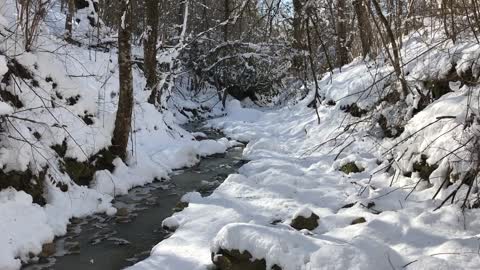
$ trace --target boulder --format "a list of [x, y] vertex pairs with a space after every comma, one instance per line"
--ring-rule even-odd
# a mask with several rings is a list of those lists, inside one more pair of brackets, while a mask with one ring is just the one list
[[366, 222], [366, 219], [362, 217], [361, 217], [354, 219], [351, 223], [351, 225], [354, 225], [364, 223]]
[[[219, 270], [267, 270], [267, 269], [266, 263], [265, 259], [254, 259], [251, 254], [247, 251], [240, 252], [239, 250], [227, 250], [221, 249], [217, 252], [212, 254], [212, 261]], [[282, 268], [276, 265], [275, 265], [268, 270], [281, 270]]]
[[173, 209], [174, 212], [180, 212], [182, 211], [190, 205], [188, 204], [190, 203], [181, 201], [176, 204], [176, 205]]
[[301, 209], [294, 217], [290, 225], [292, 227], [296, 229], [297, 230], [301, 230], [305, 229], [309, 230], [313, 230], [318, 227], [319, 223], [319, 216], [314, 213], [310, 210], [306, 208], [305, 209]]
[[56, 251], [56, 247], [55, 243], [47, 243], [42, 245], [42, 250], [39, 256], [45, 258], [45, 257], [49, 257], [54, 255]]

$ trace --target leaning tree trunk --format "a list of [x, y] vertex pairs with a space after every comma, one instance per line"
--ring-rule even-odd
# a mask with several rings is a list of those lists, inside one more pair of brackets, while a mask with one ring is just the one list
[[347, 34], [346, 15], [346, 7], [345, 0], [337, 0], [337, 22], [336, 27], [337, 31], [336, 48], [336, 63], [338, 67], [340, 67], [348, 63], [348, 51], [346, 45]]
[[[403, 75], [402, 67], [401, 67], [399, 47], [398, 47], [395, 36], [388, 21], [384, 15], [381, 8], [380, 3], [376, 0], [371, 0], [372, 3], [381, 22], [383, 24], [386, 31], [387, 37], [390, 41], [392, 49], [393, 57], [391, 60], [395, 72], [397, 76], [400, 81], [402, 91], [404, 98], [408, 95], [409, 91], [408, 89], [408, 85]], [[388, 48], [385, 44], [385, 50], [388, 50]]]
[[158, 33], [159, 13], [159, 9], [158, 0], [145, 0], [145, 6], [146, 28], [145, 32], [146, 36], [144, 43], [144, 68], [146, 80], [146, 90], [152, 91], [151, 97], [148, 101], [153, 104], [155, 103], [156, 92], [157, 90], [158, 78], [156, 73], [157, 63], [156, 55], [157, 53], [156, 44], [157, 46]]
[[131, 58], [131, 35], [132, 31], [131, 4], [130, 0], [120, 0], [121, 9], [120, 20], [120, 24], [118, 32], [118, 42], [119, 50], [118, 54], [119, 74], [119, 86], [120, 84], [119, 100], [114, 129], [111, 150], [113, 154], [125, 160], [127, 155], [127, 148], [131, 127], [133, 104], [133, 92]]

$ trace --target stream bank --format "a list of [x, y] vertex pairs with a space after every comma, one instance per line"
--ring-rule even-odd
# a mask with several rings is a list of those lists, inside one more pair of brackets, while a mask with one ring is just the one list
[[[114, 269], [122, 269], [148, 257], [153, 246], [169, 237], [170, 233], [161, 227], [162, 221], [173, 214], [173, 210], [184, 194], [193, 191], [198, 191], [204, 196], [208, 196], [229, 174], [234, 173], [244, 164], [242, 157], [243, 147], [235, 147], [230, 149], [224, 154], [219, 154], [204, 158], [196, 166], [175, 171], [170, 181], [158, 181], [145, 186], [134, 188], [126, 195], [116, 197], [113, 205], [119, 210], [115, 216], [111, 217], [104, 214], [99, 214], [80, 219], [73, 219], [68, 228], [68, 233], [64, 236], [57, 238], [51, 247], [50, 256], [43, 256], [35, 263], [25, 265], [21, 268], [26, 270], [49, 269], [68, 269], [72, 270], [89, 269], [95, 270]], [[206, 135], [208, 139], [218, 139], [224, 136], [217, 131], [201, 128], [201, 123], [192, 123], [183, 127], [190, 131], [200, 132]]]

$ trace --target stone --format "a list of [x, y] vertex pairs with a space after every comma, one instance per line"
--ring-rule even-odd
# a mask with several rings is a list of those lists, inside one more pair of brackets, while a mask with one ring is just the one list
[[307, 218], [302, 216], [295, 217], [292, 221], [290, 225], [292, 227], [296, 229], [297, 230], [301, 230], [305, 229], [309, 230], [313, 230], [318, 227], [319, 223], [319, 216], [312, 212], [310, 216], [310, 217]]
[[[222, 249], [217, 252], [212, 254], [212, 261], [219, 270], [267, 270], [265, 259], [253, 259], [253, 256], [247, 251], [241, 252], [237, 250], [226, 250]], [[268, 270], [283, 270], [278, 265], [274, 265], [273, 267]]]
[[176, 205], [173, 209], [174, 212], [180, 212], [182, 211], [189, 206], [189, 203], [187, 202], [183, 202], [181, 201], [176, 204]]
[[350, 162], [345, 164], [340, 167], [340, 171], [344, 172], [345, 174], [356, 173], [363, 172], [364, 170], [364, 169], [359, 167], [354, 163], [356, 162]]
[[42, 245], [42, 250], [39, 256], [42, 257], [49, 257], [54, 255], [56, 251], [56, 247], [55, 243], [47, 243]]
[[128, 216], [129, 212], [127, 208], [121, 208], [117, 209], [117, 211], [116, 216], [119, 217], [124, 217]]
[[364, 223], [366, 222], [366, 219], [362, 217], [361, 217], [354, 219], [351, 223], [351, 225], [354, 225]]

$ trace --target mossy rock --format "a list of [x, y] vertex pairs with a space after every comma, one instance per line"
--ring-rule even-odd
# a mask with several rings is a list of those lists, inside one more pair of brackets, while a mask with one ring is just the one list
[[292, 227], [297, 230], [301, 230], [305, 229], [311, 231], [318, 227], [319, 223], [319, 216], [312, 212], [312, 214], [308, 217], [299, 216], [293, 219], [290, 225]]
[[[265, 259], [257, 260], [259, 259], [254, 259], [252, 255], [247, 251], [240, 252], [239, 250], [228, 250], [222, 249], [217, 252], [211, 254], [212, 261], [219, 270], [267, 270], [267, 268]], [[277, 265], [275, 265], [268, 270], [281, 270], [282, 268]]]
[[390, 125], [388, 122], [387, 118], [382, 114], [381, 114], [378, 120], [378, 123], [381, 128], [383, 132], [384, 137], [389, 138], [396, 138], [400, 136], [404, 131], [405, 130], [404, 127], [397, 125]]
[[65, 140], [63, 140], [62, 144], [57, 144], [50, 147], [57, 153], [59, 157], [65, 157], [68, 147], [66, 138]]
[[438, 167], [439, 166], [435, 164], [431, 165], [427, 163], [427, 161], [428, 157], [425, 155], [421, 155], [421, 161], [419, 162], [415, 162], [413, 165], [413, 171], [418, 173], [421, 179], [426, 180], [424, 181], [429, 181], [429, 178], [432, 172], [436, 170]]
[[42, 250], [39, 256], [44, 258], [53, 256], [54, 255], [56, 251], [56, 247], [55, 243], [51, 242], [53, 243], [49, 243], [43, 244], [42, 249]]
[[46, 175], [46, 169], [38, 174], [40, 175], [34, 175], [30, 169], [23, 172], [17, 171], [11, 171], [7, 173], [0, 171], [0, 190], [5, 189], [11, 187], [19, 191], [23, 191], [31, 195], [33, 199], [33, 202], [38, 204], [42, 206], [46, 204], [46, 201], [44, 197], [44, 187]]
[[187, 202], [183, 202], [181, 201], [176, 204], [176, 205], [172, 210], [175, 212], [180, 212], [182, 211], [189, 206], [189, 203]]
[[354, 225], [364, 223], [366, 222], [366, 219], [364, 217], [360, 217], [355, 219], [351, 222], [351, 225]]
[[70, 176], [73, 181], [79, 185], [83, 185], [88, 186], [93, 179], [95, 172], [101, 170], [105, 170], [113, 171], [114, 168], [113, 161], [115, 157], [110, 150], [106, 149], [101, 149], [98, 153], [91, 157], [88, 161], [82, 162], [72, 158], [64, 158], [61, 163], [61, 167], [62, 171], [66, 173]]
[[384, 101], [390, 104], [395, 104], [402, 99], [401, 98], [400, 92], [394, 89], [390, 91], [385, 95], [381, 101]]
[[356, 162], [350, 162], [341, 166], [339, 170], [345, 173], [345, 174], [358, 173], [363, 172], [364, 170], [363, 168], [359, 167], [354, 163]]
[[430, 91], [432, 99], [437, 100], [444, 95], [448, 93], [452, 92], [449, 85], [450, 85], [450, 81], [446, 80], [430, 80], [424, 82], [424, 86]]
[[368, 110], [360, 108], [356, 103], [353, 103], [353, 104], [345, 106], [342, 108], [345, 112], [350, 114], [351, 115], [355, 117], [361, 117], [367, 114], [368, 112]]

